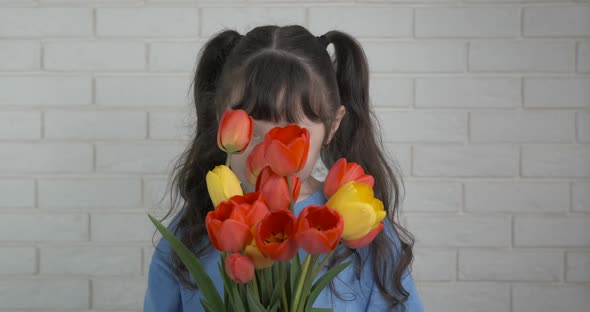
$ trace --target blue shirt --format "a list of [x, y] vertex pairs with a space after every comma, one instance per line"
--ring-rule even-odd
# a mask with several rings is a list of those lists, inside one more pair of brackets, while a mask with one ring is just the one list
[[[203, 311], [200, 301], [201, 293], [187, 288], [180, 284], [170, 267], [172, 250], [169, 244], [165, 238], [160, 238], [151, 260], [148, 275], [148, 284], [145, 292], [143, 312], [198, 312]], [[387, 311], [387, 302], [380, 292], [373, 278], [370, 266], [370, 261], [365, 261], [360, 280], [355, 277], [353, 262], [334, 279], [334, 285], [343, 298], [343, 300], [331, 292], [329, 287], [325, 288], [317, 298], [314, 307], [321, 308], [332, 308], [336, 311]], [[223, 283], [217, 265], [221, 255], [215, 250], [199, 259], [210, 276], [219, 292], [223, 298]], [[409, 297], [405, 304], [406, 312], [423, 312], [424, 309], [410, 272], [406, 271], [402, 280], [403, 287], [409, 292]], [[305, 207], [311, 204], [321, 205], [327, 201], [322, 191], [319, 191], [295, 204], [294, 208], [296, 216]], [[357, 249], [363, 259], [368, 256], [367, 248]], [[395, 234], [387, 223], [383, 233], [391, 235]], [[302, 260], [306, 256], [305, 252], [301, 250], [299, 254]], [[394, 241], [399, 247], [399, 238], [394, 235]], [[168, 227], [169, 231], [174, 224], [174, 221]], [[324, 268], [321, 274], [327, 272]]]

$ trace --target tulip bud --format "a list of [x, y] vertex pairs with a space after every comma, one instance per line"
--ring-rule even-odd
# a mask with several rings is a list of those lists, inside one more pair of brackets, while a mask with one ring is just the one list
[[344, 219], [344, 227], [342, 237], [343, 240], [355, 240], [363, 237], [379, 226], [380, 222], [385, 218], [386, 214], [382, 201], [374, 197], [373, 189], [368, 184], [351, 181], [339, 188], [337, 192], [328, 199], [326, 205], [340, 212]]
[[220, 203], [236, 195], [243, 195], [239, 180], [232, 170], [228, 167], [224, 165], [218, 165], [213, 170], [208, 172], [206, 176], [206, 181], [209, 194], [215, 208]]
[[270, 130], [265, 136], [266, 145], [265, 158], [272, 170], [282, 176], [293, 175], [302, 169], [306, 164], [310, 143], [310, 135], [308, 130], [295, 125], [288, 125], [285, 127], [276, 127]]
[[365, 183], [372, 187], [374, 184], [374, 180], [373, 176], [366, 174], [361, 166], [354, 162], [349, 162], [344, 158], [339, 158], [330, 169], [326, 177], [323, 190], [325, 196], [328, 198], [334, 194], [340, 187], [350, 181], [360, 182]]
[[244, 151], [250, 142], [253, 132], [253, 119], [244, 110], [226, 110], [223, 114], [220, 121], [217, 137], [217, 143], [219, 148], [227, 153], [240, 153]]
[[250, 282], [254, 277], [254, 264], [250, 258], [239, 253], [233, 253], [226, 257], [225, 262], [225, 268], [226, 272], [230, 278], [238, 284]]

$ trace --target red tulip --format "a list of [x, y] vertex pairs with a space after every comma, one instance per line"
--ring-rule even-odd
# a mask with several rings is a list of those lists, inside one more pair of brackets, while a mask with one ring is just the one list
[[254, 264], [250, 258], [239, 253], [233, 253], [226, 257], [225, 262], [225, 270], [229, 277], [234, 281], [239, 284], [243, 283], [247, 283], [251, 281], [254, 277]]
[[344, 244], [345, 244], [349, 247], [355, 249], [364, 247], [371, 243], [375, 238], [382, 230], [384, 226], [383, 222], [381, 222], [377, 227], [364, 236], [358, 239], [352, 240], [343, 240]]
[[223, 114], [220, 121], [217, 136], [217, 143], [219, 148], [227, 153], [240, 153], [244, 151], [250, 142], [253, 132], [253, 126], [254, 126], [252, 117], [242, 110], [226, 110]]
[[244, 218], [245, 223], [253, 230], [254, 226], [261, 220], [270, 212], [268, 207], [264, 200], [263, 195], [259, 192], [254, 192], [243, 195], [234, 196], [229, 200], [234, 202], [237, 206], [236, 207], [237, 212], [241, 214]]
[[309, 150], [310, 140], [310, 135], [308, 130], [295, 125], [288, 125], [285, 127], [276, 127], [272, 129], [266, 134], [264, 139], [267, 143], [265, 153], [266, 160], [273, 171], [282, 176], [292, 175], [299, 171], [305, 166]]
[[334, 164], [329, 171], [326, 177], [323, 190], [325, 196], [329, 198], [331, 196], [343, 185], [350, 181], [365, 183], [373, 187], [374, 183], [374, 179], [372, 175], [366, 174], [361, 166], [354, 162], [347, 163], [346, 158], [339, 158]]
[[339, 212], [324, 205], [310, 205], [302, 210], [297, 220], [296, 229], [296, 243], [301, 247], [309, 254], [313, 255], [327, 253], [334, 249], [339, 242], [343, 231], [344, 221]]
[[[273, 172], [271, 168], [268, 166], [261, 170], [256, 183], [256, 190], [263, 194], [266, 203], [271, 211], [275, 211], [283, 209], [288, 210], [290, 201], [289, 188], [287, 181], [287, 177], [278, 175]], [[300, 190], [300, 177], [294, 176], [289, 176], [291, 180], [291, 185], [293, 189], [293, 202], [295, 202]]]
[[256, 244], [263, 256], [268, 257], [276, 261], [286, 261], [291, 259], [297, 251], [297, 246], [294, 238], [296, 219], [293, 213], [289, 210], [279, 210], [270, 213], [257, 224], [255, 235]]
[[256, 145], [252, 150], [248, 156], [245, 164], [246, 168], [246, 176], [248, 181], [253, 185], [255, 185], [258, 176], [263, 168], [267, 166], [268, 164], [265, 158], [265, 153], [266, 145], [264, 140], [262, 143]]
[[222, 202], [212, 211], [208, 212], [205, 221], [208, 234], [212, 243], [215, 248], [221, 251], [236, 252], [240, 251], [251, 241], [252, 237], [250, 227], [246, 222], [245, 218], [239, 209], [235, 209], [240, 205], [230, 199]]

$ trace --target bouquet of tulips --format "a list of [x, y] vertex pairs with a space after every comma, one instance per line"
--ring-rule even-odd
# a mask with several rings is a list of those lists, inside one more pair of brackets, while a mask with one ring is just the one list
[[[360, 165], [340, 158], [329, 171], [324, 184], [323, 192], [328, 200], [324, 205], [308, 205], [295, 217], [294, 204], [299, 194], [300, 180], [295, 174], [305, 165], [309, 148], [310, 135], [307, 129], [294, 125], [273, 128], [265, 136], [262, 142], [253, 148], [246, 161], [246, 177], [255, 187], [255, 191], [244, 195], [239, 180], [230, 167], [231, 154], [242, 153], [250, 143], [253, 131], [253, 119], [244, 110], [228, 110], [222, 116], [217, 136], [218, 147], [227, 153], [226, 165], [219, 165], [207, 173], [206, 180], [209, 194], [215, 209], [206, 215], [206, 226], [211, 244], [222, 253], [218, 265], [224, 284], [224, 297], [218, 293], [212, 281], [194, 254], [160, 223], [148, 214], [151, 220], [186, 266], [202, 293], [201, 303], [205, 311], [289, 311], [294, 312], [327, 310], [313, 308], [313, 304], [320, 293], [334, 277], [349, 265], [350, 261], [338, 264], [322, 275], [318, 275], [337, 247], [342, 244], [352, 248], [366, 247], [382, 230], [385, 211], [382, 203], [373, 193], [374, 178], [364, 172]], [[303, 249], [307, 254], [303, 262], [300, 258], [298, 248]]]

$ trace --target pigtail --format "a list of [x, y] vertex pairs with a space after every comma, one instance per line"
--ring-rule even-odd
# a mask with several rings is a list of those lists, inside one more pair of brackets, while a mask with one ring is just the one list
[[[410, 264], [413, 258], [412, 251], [414, 240], [411, 234], [394, 222], [394, 216], [400, 201], [399, 196], [403, 181], [399, 180], [390, 165], [394, 163], [385, 154], [381, 134], [374, 129], [379, 129], [377, 119], [369, 101], [369, 71], [367, 59], [361, 46], [354, 38], [347, 34], [339, 31], [330, 31], [324, 35], [334, 47], [334, 65], [341, 104], [345, 106], [346, 112], [332, 140], [326, 147], [322, 153], [322, 160], [329, 169], [339, 157], [344, 157], [348, 160], [359, 163], [365, 170], [375, 178], [375, 196], [382, 200], [388, 212], [384, 233], [388, 231], [403, 232], [406, 242], [394, 242], [387, 235], [379, 235], [368, 248], [371, 256], [374, 278], [379, 289], [383, 294], [393, 305], [405, 302], [409, 294], [402, 286], [403, 273]], [[360, 268], [357, 268], [357, 275], [360, 275]], [[355, 254], [358, 260], [360, 255]], [[395, 249], [401, 248], [401, 252]], [[335, 262], [340, 260], [335, 258]]]
[[[216, 165], [223, 164], [225, 157], [221, 150], [208, 148], [217, 145], [216, 140], [217, 123], [215, 102], [215, 97], [225, 63], [235, 46], [239, 43], [243, 36], [233, 30], [225, 30], [212, 37], [199, 51], [199, 59], [193, 81], [194, 87], [194, 101], [198, 121], [193, 141], [178, 158], [172, 171], [172, 183], [168, 185], [171, 196], [170, 209], [160, 222], [169, 217], [178, 206], [181, 212], [175, 216], [171, 223], [173, 233], [187, 246], [192, 246], [198, 258], [209, 251], [210, 245], [198, 239], [207, 236], [205, 224], [206, 213], [214, 208], [210, 200], [202, 200], [209, 198], [205, 181], [207, 172]], [[181, 283], [190, 288], [197, 289], [197, 285], [190, 280], [187, 269], [176, 253], [172, 253], [172, 268]]]

